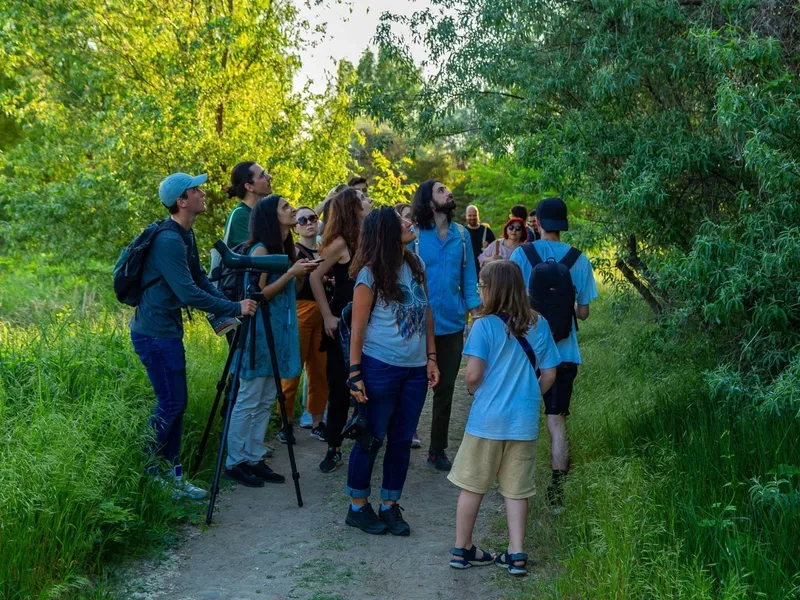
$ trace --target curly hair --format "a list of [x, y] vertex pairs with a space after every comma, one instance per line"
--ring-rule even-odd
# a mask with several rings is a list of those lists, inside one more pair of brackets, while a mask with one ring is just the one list
[[525, 336], [528, 332], [538, 321], [538, 314], [531, 308], [520, 267], [512, 261], [502, 259], [486, 263], [480, 270], [480, 279], [483, 287], [481, 316], [487, 316], [493, 314], [504, 314], [510, 316], [506, 326], [510, 333], [516, 336]]
[[421, 183], [415, 193], [412, 203], [414, 221], [419, 229], [432, 229], [434, 225], [434, 212], [431, 206], [431, 202], [433, 197], [433, 189], [438, 180], [431, 179]]
[[404, 261], [411, 269], [414, 280], [421, 284], [425, 281], [425, 273], [419, 260], [402, 242], [402, 227], [399, 216], [392, 207], [385, 206], [371, 212], [366, 218], [363, 224], [358, 248], [349, 270], [350, 278], [355, 279], [362, 268], [369, 267], [374, 280], [374, 291], [377, 299], [382, 299], [387, 302], [403, 300], [403, 294], [399, 285], [399, 275]]
[[328, 220], [325, 224], [322, 242], [319, 249], [321, 251], [336, 239], [340, 237], [344, 240], [351, 255], [355, 252], [358, 246], [359, 234], [361, 226], [361, 201], [359, 192], [353, 188], [347, 187], [333, 197], [327, 205]]

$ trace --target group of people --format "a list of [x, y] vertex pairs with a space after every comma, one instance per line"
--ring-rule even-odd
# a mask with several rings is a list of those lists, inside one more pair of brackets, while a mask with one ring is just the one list
[[[536, 268], [531, 253], [542, 262], [557, 262], [577, 252], [559, 238], [568, 229], [566, 205], [558, 198], [544, 199], [529, 217], [524, 206], [514, 206], [499, 239], [480, 221], [477, 207], [466, 208], [466, 227], [456, 223], [454, 195], [440, 180], [420, 183], [411, 204], [375, 208], [363, 177], [335, 187], [319, 205], [295, 208], [272, 190], [272, 178], [257, 162], [241, 162], [232, 170], [229, 196], [241, 200], [225, 221], [224, 242], [250, 255], [279, 254], [288, 256], [290, 267], [285, 273], [262, 274], [253, 284], [264, 299], [231, 301], [210, 282], [200, 263], [192, 226], [205, 207], [202, 175], [171, 174], [160, 184], [159, 197], [170, 213], [169, 221], [152, 243], [143, 268], [143, 294], [130, 325], [132, 342], [148, 373], [158, 401], [150, 422], [155, 430], [154, 454], [171, 466], [167, 472], [153, 472], [186, 497], [203, 498], [205, 491], [184, 480], [179, 457], [182, 419], [188, 398], [181, 306], [190, 306], [222, 317], [256, 316], [255, 360], [242, 361], [229, 427], [225, 476], [252, 488], [286, 480], [267, 465], [266, 430], [278, 391], [260, 312], [267, 301], [289, 426], [278, 431], [279, 442], [294, 444], [293, 414], [301, 373], [305, 369], [306, 409], [312, 421], [311, 436], [328, 444], [319, 468], [325, 474], [342, 464], [343, 432], [354, 400], [358, 414], [366, 419], [367, 435], [356, 441], [350, 453], [345, 491], [351, 499], [345, 523], [371, 534], [410, 535], [410, 527], [399, 504], [413, 448], [422, 443], [416, 429], [429, 388], [434, 390], [427, 462], [461, 489], [457, 509], [457, 533], [449, 564], [457, 569], [496, 562], [514, 575], [524, 574], [527, 557], [523, 551], [528, 498], [534, 494], [535, 448], [542, 399], [552, 440], [552, 477], [547, 494], [554, 511], [562, 507], [563, 483], [569, 468], [566, 419], [579, 361], [576, 320], [568, 337], [555, 341], [546, 319], [532, 310], [528, 293]], [[480, 502], [496, 478], [506, 502], [510, 545], [501, 555], [478, 549], [471, 542]], [[450, 413], [462, 356], [466, 356], [466, 386], [474, 398], [464, 436], [453, 464], [448, 457]], [[590, 263], [581, 253], [569, 268], [575, 292], [575, 318], [588, 319], [590, 303], [597, 295]], [[369, 501], [374, 461], [385, 444], [379, 510], [375, 511]], [[349, 311], [349, 347], [341, 342], [341, 313]], [[465, 344], [465, 330], [470, 316], [473, 321]]]

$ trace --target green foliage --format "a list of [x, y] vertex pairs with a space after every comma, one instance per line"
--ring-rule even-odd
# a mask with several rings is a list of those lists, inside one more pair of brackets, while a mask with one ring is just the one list
[[[581, 328], [582, 365], [576, 386], [569, 423], [573, 466], [566, 487], [567, 511], [554, 523], [555, 546], [544, 561], [562, 563], [565, 569], [542, 571], [556, 574], [532, 583], [521, 596], [534, 598], [796, 598], [800, 593], [800, 562], [794, 545], [800, 530], [800, 482], [797, 459], [800, 454], [800, 424], [793, 414], [774, 415], [749, 407], [719, 409], [703, 379], [702, 368], [715, 364], [712, 343], [698, 336], [674, 338], [657, 330], [643, 303], [637, 302], [618, 320], [605, 300], [592, 308], [592, 316]], [[542, 502], [534, 519], [549, 523], [552, 518]], [[540, 462], [549, 464], [549, 450], [543, 445], [539, 450]], [[543, 543], [534, 537], [529, 546]], [[548, 441], [544, 432], [539, 442]]]
[[[127, 337], [126, 316], [118, 312], [116, 301], [105, 293], [106, 285], [74, 277], [74, 266], [35, 271], [31, 262], [15, 268], [7, 262], [0, 273], [0, 523], [0, 598], [89, 598], [96, 591], [90, 579], [115, 556], [129, 555], [152, 544], [171, 540], [170, 528], [177, 519], [195, 518], [202, 508], [170, 499], [169, 490], [143, 476], [147, 459], [143, 450], [151, 431], [147, 425], [154, 401], [152, 389]], [[224, 363], [224, 344], [200, 321], [188, 327], [186, 344], [191, 398], [185, 421], [184, 460], [193, 454], [213, 398], [215, 381]], [[205, 481], [214, 457], [208, 456], [199, 479]]]
[[[718, 400], [765, 404], [779, 410], [796, 410], [798, 391], [790, 385], [800, 345], [800, 119], [796, 56], [800, 41], [795, 25], [797, 6], [793, 0], [708, 0], [704, 2], [616, 0], [577, 2], [565, 0], [433, 0], [434, 9], [393, 19], [411, 26], [413, 34], [426, 41], [432, 78], [416, 97], [422, 136], [466, 135], [497, 156], [512, 154], [521, 167], [538, 173], [537, 185], [582, 203], [597, 244], [612, 243], [611, 259], [599, 265], [606, 275], [615, 265], [658, 313], [665, 308], [674, 330], [687, 326], [710, 333], [720, 343], [723, 365], [708, 372]], [[388, 20], [380, 33], [384, 43], [404, 52]]]
[[[208, 172], [208, 218], [199, 220], [197, 228], [206, 240], [218, 233], [232, 204], [223, 192], [231, 169], [239, 160], [258, 160], [274, 174], [275, 188], [292, 201], [321, 199], [333, 183], [348, 174], [346, 147], [352, 127], [343, 91], [333, 89], [315, 98], [292, 92], [293, 77], [299, 64], [296, 52], [302, 31], [292, 4], [282, 1], [171, 2], [83, 0], [45, 3], [5, 3], [0, 6], [0, 84], [0, 108], [22, 128], [23, 136], [0, 157], [0, 241], [28, 248], [58, 246], [61, 251], [110, 258], [147, 222], [166, 213], [157, 200], [157, 183], [172, 171]], [[55, 227], [58, 235], [44, 235]]]

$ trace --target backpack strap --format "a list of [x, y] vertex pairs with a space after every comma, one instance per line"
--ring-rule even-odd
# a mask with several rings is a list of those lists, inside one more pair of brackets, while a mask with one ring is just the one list
[[462, 270], [466, 265], [466, 255], [467, 257], [466, 248], [466, 235], [465, 228], [461, 225], [455, 222], [455, 225], [461, 237], [462, 241]]
[[540, 263], [544, 262], [535, 247], [533, 243], [526, 243], [521, 246], [526, 256], [532, 267], [536, 267]]
[[[171, 225], [176, 222], [170, 218], [166, 218], [161, 220], [152, 235], [149, 241], [150, 246], [155, 241], [155, 237], [161, 232], [165, 230], [170, 229], [177, 232]], [[162, 274], [157, 276], [146, 284], [142, 285], [141, 288], [140, 296], [148, 289], [158, 282], [163, 278]], [[189, 248], [187, 245], [187, 252], [191, 253]], [[188, 256], [187, 258], [187, 264], [188, 262]], [[181, 237], [182, 241], [183, 237]], [[191, 274], [191, 267], [190, 272]]]
[[580, 256], [581, 256], [582, 252], [574, 247], [570, 247], [570, 248], [566, 255], [558, 262], [566, 266], [571, 269], [574, 265]]
[[[525, 353], [535, 373], [537, 369], [535, 354], [526, 337], [522, 336], [514, 336]], [[506, 314], [499, 314], [497, 315], [507, 326], [509, 318], [510, 317]]]
[[486, 241], [488, 228], [486, 225], [482, 225], [483, 230], [482, 237], [482, 243], [485, 243]]

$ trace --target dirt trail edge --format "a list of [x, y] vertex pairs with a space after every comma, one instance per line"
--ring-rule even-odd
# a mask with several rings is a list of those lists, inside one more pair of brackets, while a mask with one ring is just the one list
[[[498, 598], [502, 593], [494, 583], [500, 570], [491, 566], [458, 571], [448, 566], [448, 551], [454, 541], [457, 488], [425, 463], [432, 398], [429, 394], [420, 422], [423, 448], [412, 450], [411, 463], [401, 503], [412, 530], [411, 537], [371, 536], [344, 524], [349, 499], [343, 494], [350, 445], [345, 445], [345, 463], [331, 474], [322, 474], [317, 467], [327, 449], [324, 443], [309, 437], [309, 430], [295, 429], [298, 442], [295, 448], [304, 506], [297, 508], [286, 448], [273, 440], [276, 456], [270, 460], [271, 466], [288, 478], [286, 483], [253, 490], [239, 486], [221, 493], [213, 527], [203, 532], [200, 527], [187, 527], [184, 538], [166, 558], [156, 564], [138, 564], [120, 591], [122, 597], [140, 600], [178, 600], [333, 599], [400, 598], [410, 600], [464, 598]], [[453, 459], [463, 432], [471, 398], [465, 391], [463, 375], [457, 381], [452, 413], [449, 455]], [[475, 539], [479, 541], [487, 532], [503, 501], [495, 492], [489, 492], [481, 509]], [[372, 503], [377, 498], [382, 474], [382, 451], [372, 477]]]

